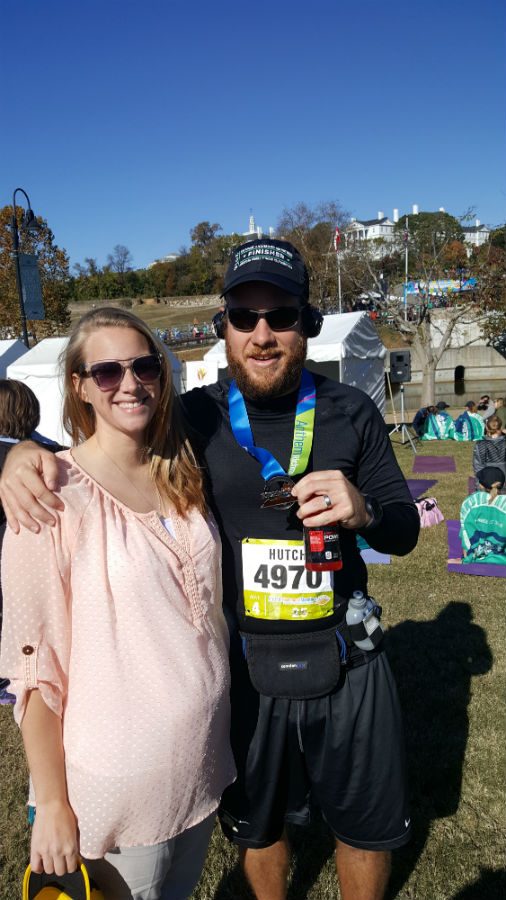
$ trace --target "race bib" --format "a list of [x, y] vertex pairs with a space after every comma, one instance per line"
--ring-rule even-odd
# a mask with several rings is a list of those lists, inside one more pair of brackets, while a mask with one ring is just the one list
[[245, 615], [258, 619], [294, 621], [319, 619], [331, 616], [334, 608], [333, 587], [333, 572], [316, 572], [306, 571], [304, 564], [304, 541], [292, 540], [276, 540], [247, 538], [242, 541], [242, 556]]

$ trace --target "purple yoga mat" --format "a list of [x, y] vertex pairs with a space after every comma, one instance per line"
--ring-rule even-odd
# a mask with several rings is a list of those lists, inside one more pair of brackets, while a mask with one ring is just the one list
[[[488, 563], [472, 563], [468, 564], [456, 563], [447, 563], [447, 571], [465, 575], [490, 576], [495, 577], [506, 578], [506, 567], [500, 564]], [[460, 524], [459, 520], [447, 520], [449, 558], [457, 558], [462, 556], [462, 548], [459, 536]]]
[[476, 481], [474, 477], [469, 475], [468, 480], [468, 493], [469, 495], [475, 492], [476, 490]]
[[410, 493], [413, 499], [417, 499], [430, 490], [433, 486], [437, 484], [437, 480], [431, 479], [406, 479]]
[[453, 456], [429, 456], [417, 455], [414, 460], [412, 473], [421, 473], [456, 472], [456, 464]]
[[367, 565], [372, 564], [390, 564], [391, 560], [391, 556], [386, 554], [379, 553], [371, 548], [361, 550], [361, 555], [364, 561]]

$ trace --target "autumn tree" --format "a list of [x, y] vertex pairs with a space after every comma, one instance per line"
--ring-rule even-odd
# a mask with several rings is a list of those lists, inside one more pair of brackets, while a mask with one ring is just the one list
[[501, 248], [506, 250], [506, 225], [501, 226], [491, 231], [490, 238], [490, 242], [493, 246]]
[[205, 253], [211, 246], [218, 232], [222, 230], [221, 226], [217, 223], [212, 224], [208, 221], [204, 221], [199, 223], [190, 231], [190, 235], [193, 245], [201, 251]]
[[[36, 231], [24, 232], [21, 227], [23, 212], [20, 207], [15, 207], [20, 237], [20, 252], [37, 255], [45, 314], [45, 319], [41, 321], [28, 321], [27, 326], [37, 339], [66, 332], [70, 324], [70, 315], [68, 309], [68, 303], [70, 292], [69, 263], [66, 251], [56, 245], [53, 234], [46, 221], [41, 217], [36, 218], [39, 227]], [[0, 210], [0, 329], [5, 334], [19, 334], [21, 330], [21, 319], [13, 255], [13, 237], [11, 228], [12, 206], [6, 206]]]

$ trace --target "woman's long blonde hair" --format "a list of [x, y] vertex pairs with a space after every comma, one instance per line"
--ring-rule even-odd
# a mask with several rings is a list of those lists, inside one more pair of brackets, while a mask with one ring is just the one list
[[142, 320], [126, 310], [109, 307], [103, 307], [86, 313], [75, 326], [71, 333], [68, 345], [62, 355], [62, 363], [64, 382], [63, 423], [75, 446], [91, 437], [96, 429], [95, 414], [92, 405], [84, 401], [74, 385], [72, 376], [80, 371], [80, 367], [85, 363], [84, 350], [86, 341], [92, 333], [103, 328], [120, 327], [133, 329], [146, 338], [151, 351], [160, 355], [162, 368], [160, 379], [161, 394], [158, 406], [146, 432], [146, 454], [150, 461], [151, 476], [159, 492], [182, 516], [194, 506], [203, 514], [206, 510], [202, 474], [185, 431], [181, 406], [174, 389], [171, 368], [163, 345]]

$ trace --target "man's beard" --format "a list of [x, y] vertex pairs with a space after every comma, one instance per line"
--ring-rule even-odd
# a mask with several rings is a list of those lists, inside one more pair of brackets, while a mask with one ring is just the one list
[[305, 363], [307, 348], [307, 340], [304, 336], [300, 336], [296, 347], [289, 351], [284, 351], [282, 369], [272, 373], [267, 370], [258, 373], [258, 378], [253, 379], [247, 369], [244, 360], [234, 357], [226, 339], [226, 351], [229, 374], [235, 381], [242, 394], [249, 399], [256, 401], [267, 400], [285, 395], [297, 389], [300, 382], [302, 370]]

